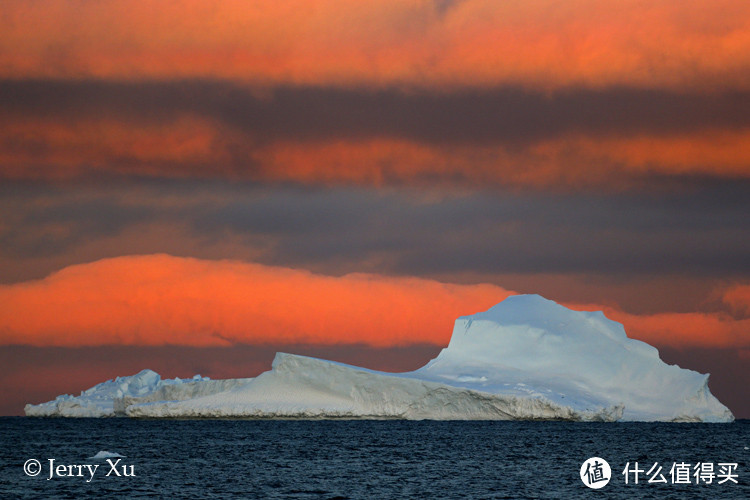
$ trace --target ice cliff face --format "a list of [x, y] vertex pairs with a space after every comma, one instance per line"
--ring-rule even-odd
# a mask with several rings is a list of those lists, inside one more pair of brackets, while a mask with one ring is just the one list
[[[536, 295], [512, 296], [490, 310], [457, 319], [450, 343], [436, 358], [415, 372], [387, 373], [291, 354], [278, 353], [270, 370], [253, 379], [230, 381], [200, 381], [156, 387], [144, 393], [118, 393], [110, 407], [131, 417], [164, 418], [385, 418], [414, 419], [525, 419], [677, 421], [731, 422], [734, 416], [707, 389], [708, 376], [662, 363], [655, 348], [626, 336], [623, 326], [606, 318], [602, 313], [575, 312]], [[27, 415], [39, 415], [39, 408], [51, 405], [63, 416], [76, 416], [71, 408], [70, 395], [42, 405], [27, 405]]]

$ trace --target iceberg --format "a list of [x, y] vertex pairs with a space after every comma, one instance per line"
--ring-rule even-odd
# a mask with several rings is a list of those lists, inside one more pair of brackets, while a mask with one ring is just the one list
[[163, 385], [141, 394], [122, 394], [112, 399], [112, 412], [136, 418], [237, 418], [503, 420], [650, 421], [732, 422], [734, 415], [709, 392], [707, 375], [664, 363], [653, 346], [628, 338], [622, 325], [607, 318], [602, 312], [576, 312], [537, 295], [514, 295], [486, 311], [457, 319], [450, 342], [435, 359], [413, 372], [389, 373], [293, 354], [277, 353], [270, 370], [250, 379], [231, 380]]
[[151, 370], [146, 369], [134, 375], [119, 377], [96, 385], [84, 391], [78, 396], [62, 395], [51, 401], [35, 405], [27, 404], [24, 409], [26, 416], [45, 417], [71, 417], [92, 418], [125, 416], [124, 409], [129, 402], [153, 401], [154, 394], [160, 399], [182, 400], [231, 388], [246, 381], [248, 379], [211, 380], [207, 377], [196, 375], [189, 379], [171, 379], [163, 380], [159, 374]]
[[88, 458], [87, 460], [103, 460], [109, 458], [126, 458], [126, 456], [119, 454], [115, 452], [111, 452], [104, 450], [98, 452], [93, 456]]

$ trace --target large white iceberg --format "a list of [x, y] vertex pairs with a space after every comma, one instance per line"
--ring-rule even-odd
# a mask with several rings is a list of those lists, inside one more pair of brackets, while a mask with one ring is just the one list
[[126, 414], [133, 417], [285, 418], [503, 419], [628, 420], [700, 421], [723, 422], [734, 420], [731, 412], [712, 395], [707, 386], [708, 376], [661, 362], [656, 349], [645, 343], [627, 337], [622, 325], [608, 319], [600, 312], [576, 312], [536, 295], [511, 296], [488, 311], [457, 319], [449, 345], [435, 359], [416, 371], [405, 373], [385, 373], [323, 360], [281, 353], [277, 354], [271, 370], [232, 390], [178, 402], [162, 401], [127, 406]]
[[302, 356], [278, 353], [270, 370], [253, 379], [196, 382], [193, 387], [161, 386], [142, 394], [120, 394], [112, 402], [112, 412], [139, 418], [276, 418], [469, 419], [504, 420], [508, 419], [610, 421], [687, 421], [732, 422], [733, 414], [708, 391], [708, 376], [661, 362], [655, 347], [627, 337], [622, 325], [606, 318], [602, 312], [575, 312], [536, 295], [513, 296], [487, 311], [457, 319], [449, 345], [424, 367], [408, 373], [388, 373]]

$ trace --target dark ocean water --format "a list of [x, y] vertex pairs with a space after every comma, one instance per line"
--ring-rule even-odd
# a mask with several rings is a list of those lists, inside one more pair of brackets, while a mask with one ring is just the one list
[[[631, 423], [367, 421], [239, 421], [219, 420], [138, 421], [126, 419], [40, 419], [0, 417], [0, 498], [124, 498], [165, 497], [194, 499], [215, 498], [383, 499], [396, 498], [695, 498], [750, 499], [750, 420], [726, 424], [653, 424]], [[695, 484], [691, 469], [691, 484], [671, 484], [670, 470], [674, 462], [688, 464], [711, 463], [718, 474], [720, 463], [736, 463], [736, 484], [730, 481]], [[588, 489], [580, 479], [581, 464], [593, 455], [605, 459], [612, 468], [611, 481], [600, 490]], [[658, 462], [667, 484], [649, 483], [644, 471], [637, 484], [625, 484], [622, 469], [636, 461], [645, 472]], [[49, 478], [49, 459], [56, 465], [100, 465], [90, 483], [88, 469], [82, 468], [82, 475]], [[107, 462], [86, 459], [103, 450], [126, 455], [116, 466], [120, 474], [133, 472], [135, 476], [115, 476]], [[42, 468], [38, 476], [25, 475], [24, 463], [34, 472], [32, 459], [38, 460]], [[63, 468], [65, 475], [78, 469]]]

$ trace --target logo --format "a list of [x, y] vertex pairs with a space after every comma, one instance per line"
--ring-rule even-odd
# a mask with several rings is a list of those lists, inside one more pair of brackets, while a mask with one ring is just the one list
[[604, 487], [611, 480], [611, 469], [608, 463], [603, 459], [599, 457], [593, 457], [586, 460], [582, 465], [580, 469], [580, 476], [583, 483], [588, 487], [594, 489], [598, 489]]

